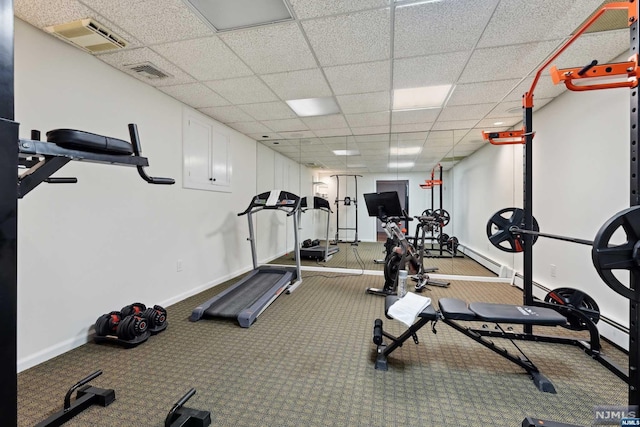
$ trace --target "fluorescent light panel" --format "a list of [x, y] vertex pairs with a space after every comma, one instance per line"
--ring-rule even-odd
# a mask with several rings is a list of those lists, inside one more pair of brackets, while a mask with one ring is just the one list
[[437, 108], [441, 108], [447, 99], [452, 89], [452, 85], [441, 85], [424, 87], [400, 89], [395, 89], [393, 97], [393, 111], [403, 110], [420, 109]]
[[333, 153], [337, 156], [355, 156], [360, 155], [360, 154], [359, 150], [333, 150]]
[[293, 111], [300, 117], [319, 116], [334, 114], [341, 112], [333, 97], [324, 97], [322, 98], [311, 98], [305, 99], [287, 100], [286, 102]]
[[422, 149], [422, 147], [391, 147], [390, 150], [390, 154], [393, 155], [416, 155], [420, 153]]
[[185, 0], [186, 3], [191, 6], [207, 21], [218, 31], [227, 31], [235, 29], [263, 25], [293, 19], [289, 11], [283, 0]]
[[415, 162], [390, 162], [388, 165], [389, 168], [399, 168], [397, 169], [404, 168], [411, 168], [415, 166]]

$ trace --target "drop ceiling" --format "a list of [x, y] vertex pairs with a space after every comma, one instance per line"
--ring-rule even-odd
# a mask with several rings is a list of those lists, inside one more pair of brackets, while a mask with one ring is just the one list
[[[480, 130], [504, 131], [521, 122], [521, 96], [529, 87], [539, 65], [562, 44], [573, 31], [602, 5], [602, 0], [559, 1], [555, 0], [443, 0], [439, 1], [347, 0], [283, 0], [293, 19], [255, 27], [218, 32], [183, 0], [15, 0], [15, 16], [39, 28], [92, 17], [129, 42], [126, 49], [94, 56], [103, 61], [298, 162], [332, 172], [349, 171], [379, 173], [390, 172], [389, 161], [414, 162], [414, 166], [405, 171], [428, 172], [439, 162], [447, 169], [486, 144], [481, 137]], [[582, 66], [595, 59], [604, 64], [628, 50], [628, 30], [624, 28], [624, 17], [612, 16], [612, 22], [582, 37], [554, 63], [560, 67]], [[392, 112], [393, 90], [447, 84], [456, 85], [444, 108]], [[298, 117], [284, 101], [288, 99], [334, 97], [340, 113], [314, 117]], [[535, 93], [535, 109], [542, 108], [565, 90], [563, 86], [553, 86], [548, 75], [542, 77]], [[169, 77], [150, 79], [135, 73], [127, 66], [151, 62]], [[358, 150], [359, 156], [336, 156], [332, 150]], [[390, 147], [408, 148], [410, 154], [400, 155]]]

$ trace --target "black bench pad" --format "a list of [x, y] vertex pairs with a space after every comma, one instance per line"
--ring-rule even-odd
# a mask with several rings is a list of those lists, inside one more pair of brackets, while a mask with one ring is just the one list
[[438, 302], [439, 306], [444, 318], [454, 320], [461, 320], [465, 321], [478, 320], [475, 313], [468, 309], [466, 302], [462, 300], [454, 298], [441, 298]]
[[124, 154], [129, 155], [133, 154], [132, 144], [126, 141], [82, 131], [70, 129], [55, 129], [46, 133], [47, 141], [66, 148], [84, 151], [117, 154]]
[[486, 303], [474, 302], [469, 304], [469, 309], [476, 314], [479, 320], [495, 322], [496, 323], [532, 324], [539, 325], [562, 325], [567, 323], [566, 318], [554, 310], [542, 307]]

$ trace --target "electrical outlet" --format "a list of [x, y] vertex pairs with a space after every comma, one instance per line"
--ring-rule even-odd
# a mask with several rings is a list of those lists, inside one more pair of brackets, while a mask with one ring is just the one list
[[550, 267], [550, 276], [553, 278], [555, 278], [557, 273], [557, 268], [555, 264], [551, 264]]
[[176, 270], [177, 272], [181, 272], [183, 269], [183, 261], [180, 259], [178, 259], [176, 265]]

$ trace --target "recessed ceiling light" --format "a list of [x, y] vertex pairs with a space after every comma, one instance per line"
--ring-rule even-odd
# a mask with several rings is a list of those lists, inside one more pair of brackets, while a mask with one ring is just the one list
[[441, 85], [415, 88], [397, 89], [393, 90], [393, 111], [404, 110], [417, 109], [438, 108], [442, 107], [452, 91], [453, 85]]
[[422, 149], [422, 147], [391, 147], [390, 150], [390, 154], [393, 155], [415, 155], [420, 153]]
[[360, 154], [359, 150], [333, 150], [333, 153], [337, 156], [355, 156], [360, 155]]
[[492, 123], [497, 126], [502, 125], [505, 123], [501, 121], [496, 122]]
[[414, 167], [415, 163], [413, 162], [390, 162], [388, 165], [389, 168], [409, 168]]
[[186, 4], [190, 6], [208, 23], [217, 31], [227, 31], [235, 29], [251, 27], [273, 23], [292, 19], [292, 16], [283, 0], [185, 0]]
[[318, 116], [336, 114], [340, 112], [339, 108], [333, 97], [324, 97], [322, 98], [314, 98], [290, 100], [286, 100], [286, 102], [293, 111], [300, 117]]

